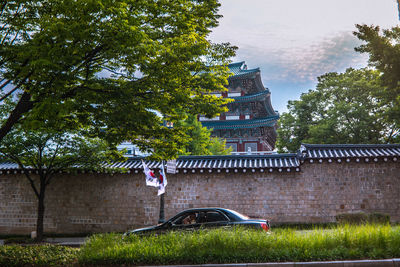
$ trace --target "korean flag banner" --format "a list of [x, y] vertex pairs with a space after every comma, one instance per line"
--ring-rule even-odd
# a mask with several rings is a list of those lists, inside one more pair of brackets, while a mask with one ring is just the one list
[[143, 160], [142, 159], [142, 163], [145, 175], [146, 175], [146, 185], [148, 186], [159, 187], [159, 183], [157, 178], [154, 174], [147, 166]]

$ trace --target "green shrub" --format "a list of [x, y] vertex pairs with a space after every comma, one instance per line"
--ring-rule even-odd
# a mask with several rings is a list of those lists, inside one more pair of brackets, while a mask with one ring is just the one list
[[304, 230], [312, 230], [316, 228], [321, 228], [328, 229], [333, 228], [337, 226], [337, 223], [335, 222], [331, 222], [329, 223], [271, 223], [271, 227], [274, 229], [278, 229], [277, 228], [281, 229], [285, 229]]
[[383, 224], [390, 223], [390, 216], [386, 214], [376, 213], [372, 213], [368, 215], [368, 222], [373, 223], [378, 223]]
[[50, 266], [71, 265], [77, 261], [77, 256], [79, 249], [61, 246], [51, 245], [32, 245], [28, 246], [10, 245], [0, 246], [0, 266], [23, 266], [27, 265], [32, 266]]
[[26, 237], [12, 237], [5, 239], [5, 244], [30, 244], [34, 242], [34, 239], [24, 236]]
[[375, 223], [389, 223], [390, 221], [390, 216], [385, 214], [378, 213], [374, 213], [368, 214], [360, 212], [361, 213], [356, 213], [338, 214], [336, 217], [336, 221], [340, 224], [356, 224]]
[[346, 214], [338, 214], [336, 217], [336, 221], [341, 224], [359, 224], [366, 223], [367, 221], [368, 215], [364, 213], [350, 213]]

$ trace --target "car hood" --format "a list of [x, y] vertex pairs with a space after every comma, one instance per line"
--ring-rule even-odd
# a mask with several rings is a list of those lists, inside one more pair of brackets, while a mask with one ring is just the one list
[[132, 234], [141, 233], [153, 230], [157, 228], [159, 226], [157, 225], [154, 226], [146, 227], [133, 230], [132, 230], [126, 233], [128, 234]]

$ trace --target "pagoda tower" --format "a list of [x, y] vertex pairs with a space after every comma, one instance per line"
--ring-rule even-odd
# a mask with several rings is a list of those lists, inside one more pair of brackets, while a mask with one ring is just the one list
[[227, 65], [233, 75], [228, 78], [227, 92], [213, 92], [218, 96], [227, 97], [235, 100], [228, 104], [229, 111], [211, 119], [206, 118], [203, 116], [199, 116], [199, 120], [201, 121], [203, 126], [213, 130], [211, 135], [226, 139], [226, 147], [232, 147], [232, 152], [244, 152], [259, 153], [262, 151], [271, 151], [275, 148], [277, 121], [279, 118], [279, 113], [272, 108], [269, 89], [264, 87], [262, 83], [259, 68], [253, 69], [248, 69], [244, 61]]

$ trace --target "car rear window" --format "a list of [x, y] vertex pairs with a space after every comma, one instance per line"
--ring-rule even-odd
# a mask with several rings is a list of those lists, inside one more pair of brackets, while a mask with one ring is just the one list
[[206, 213], [206, 220], [204, 221], [209, 222], [226, 221], [227, 221], [227, 218], [218, 212], [212, 211]]
[[231, 210], [227, 210], [230, 211], [226, 213], [229, 218], [235, 221], [238, 220], [248, 220], [249, 218], [249, 217], [238, 212]]

